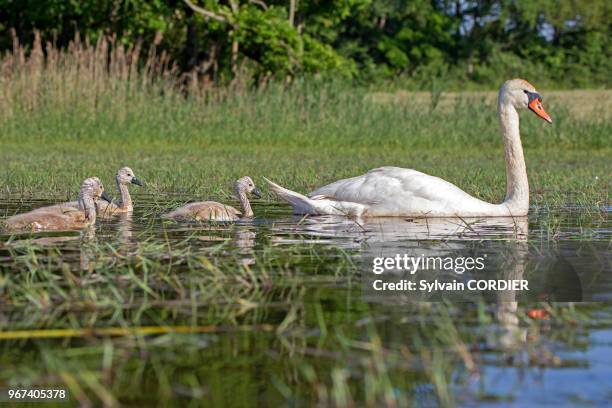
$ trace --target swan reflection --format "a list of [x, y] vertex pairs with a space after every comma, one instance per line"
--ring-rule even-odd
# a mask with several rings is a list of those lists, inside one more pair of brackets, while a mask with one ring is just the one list
[[79, 265], [81, 270], [91, 272], [95, 269], [97, 256], [98, 253], [97, 246], [96, 228], [90, 227], [81, 231], [79, 239]]
[[133, 213], [129, 212], [124, 212], [116, 215], [117, 242], [123, 246], [128, 246], [132, 243], [133, 235]]
[[[453, 258], [482, 255], [489, 255], [484, 269], [479, 274], [466, 272], [462, 275], [438, 270], [423, 272], [422, 276], [431, 280], [435, 279], [464, 281], [468, 279], [477, 279], [523, 280], [528, 256], [528, 217], [460, 218], [432, 218], [428, 219], [392, 218], [348, 219], [344, 217], [325, 216], [319, 217], [294, 218], [290, 221], [275, 225], [272, 241], [275, 245], [285, 245], [301, 243], [322, 244], [357, 250], [357, 257], [362, 260], [364, 281], [364, 298], [369, 301], [390, 304], [412, 303], [421, 301], [440, 300], [418, 292], [376, 293], [369, 289], [371, 281], [377, 277], [372, 274], [372, 260], [377, 257], [392, 258], [399, 254], [406, 254], [411, 257]], [[493, 309], [493, 314], [497, 322], [495, 335], [489, 340], [492, 346], [506, 350], [512, 350], [526, 342], [526, 330], [519, 325], [517, 290], [496, 290], [486, 299]], [[453, 300], [474, 301], [479, 298], [481, 292], [462, 291], [451, 296]]]
[[181, 224], [177, 225], [173, 224], [166, 225], [166, 232], [170, 234], [180, 234], [184, 236], [185, 233], [193, 235], [196, 240], [207, 248], [211, 246], [228, 245], [237, 256], [240, 263], [244, 265], [252, 265], [256, 263], [255, 249], [257, 238], [256, 227], [250, 222], [238, 222], [227, 225], [222, 223], [215, 224], [203, 223]]
[[528, 231], [527, 217], [439, 218], [401, 218], [397, 217], [350, 219], [341, 216], [320, 216], [316, 217], [292, 217], [273, 225], [273, 232], [272, 243], [277, 245], [303, 243], [314, 243], [331, 244], [335, 246], [346, 248], [361, 248], [364, 242], [390, 243], [400, 241], [441, 240], [525, 239]]

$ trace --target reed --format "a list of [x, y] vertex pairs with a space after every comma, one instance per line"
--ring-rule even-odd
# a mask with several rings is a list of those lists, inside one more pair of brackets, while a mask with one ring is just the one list
[[[321, 150], [329, 146], [369, 148], [383, 146], [391, 150], [405, 145], [415, 149], [465, 148], [469, 146], [490, 147], [499, 145], [494, 93], [465, 94], [443, 93], [438, 88], [429, 95], [397, 92], [387, 93], [342, 81], [301, 78], [289, 83], [274, 82], [250, 87], [242, 80], [229, 87], [215, 87], [200, 79], [196, 73], [180, 74], [166, 53], [158, 53], [154, 47], [145, 52], [138, 44], [126, 48], [114, 39], [102, 36], [94, 45], [76, 38], [66, 49], [57, 49], [50, 43], [42, 46], [39, 35], [29, 48], [15, 40], [14, 49], [0, 58], [0, 136], [4, 141], [35, 142], [78, 141], [82, 142], [128, 140], [132, 143], [194, 144], [199, 146], [236, 144], [247, 145], [265, 144], [280, 147], [316, 147]], [[548, 108], [555, 120], [554, 126], [547, 126], [526, 114], [522, 124], [525, 135], [538, 134], [524, 141], [531, 148], [561, 148], [600, 149], [610, 146], [609, 91], [595, 91], [555, 93], [550, 97], [543, 91]], [[574, 105], [581, 105], [581, 110], [575, 115]]]
[[[529, 330], [529, 342], [516, 342], [513, 349], [479, 349], [479, 344], [495, 345], [505, 333], [495, 322], [495, 307], [487, 304], [459, 304], [404, 302], [401, 307], [372, 303], [362, 300], [357, 272], [349, 257], [327, 254], [319, 248], [295, 247], [287, 250], [283, 259], [261, 252], [250, 267], [242, 263], [238, 254], [224, 254], [225, 243], [196, 249], [188, 245], [193, 238], [161, 244], [146, 241], [127, 247], [107, 242], [105, 246], [82, 240], [74, 254], [68, 241], [61, 250], [27, 240], [6, 242], [12, 261], [0, 263], [0, 343], [0, 384], [68, 389], [71, 400], [86, 405], [146, 404], [155, 402], [170, 405], [187, 403], [193, 398], [206, 398], [216, 404], [255, 399], [268, 405], [301, 402], [308, 405], [451, 405], [465, 401], [465, 393], [455, 394], [480, 374], [483, 363], [503, 367], [508, 356], [514, 356], [523, 371], [531, 366], [553, 368], [564, 364], [549, 347], [583, 347], [589, 330], [610, 322], [600, 317], [607, 309], [592, 306], [520, 304], [516, 314], [523, 330]], [[548, 321], [529, 320], [525, 312], [533, 306], [547, 308]], [[475, 394], [469, 398], [487, 400], [493, 396]], [[522, 354], [528, 355], [528, 362], [518, 359]], [[271, 381], [261, 383], [262, 374]]]
[[[503, 155], [494, 106], [494, 94], [455, 94], [432, 87], [431, 95], [380, 90], [311, 78], [253, 88], [240, 81], [228, 88], [214, 88], [193, 74], [180, 75], [167, 55], [102, 37], [94, 44], [78, 39], [61, 51], [37, 38], [30, 47], [15, 42], [13, 51], [0, 57], [0, 219], [39, 203], [40, 199], [70, 200], [83, 177], [98, 174], [108, 186], [117, 168], [129, 164], [147, 185], [135, 194], [137, 212], [133, 227], [101, 223], [97, 238], [77, 235], [2, 235], [0, 254], [0, 388], [28, 385], [45, 388], [67, 388], [73, 401], [81, 405], [188, 405], [197, 397], [212, 405], [258, 404], [263, 405], [386, 406], [471, 404], [507, 396], [490, 393], [486, 381], [478, 391], [469, 388], [482, 368], [512, 371], [503, 378], [516, 378], [515, 371], [569, 364], [550, 351], [567, 350], [572, 357], [589, 342], [589, 331], [611, 326], [611, 309], [604, 305], [545, 305], [548, 321], [527, 318], [528, 304], [519, 304], [515, 315], [529, 335], [510, 349], [499, 346], [504, 335], [491, 304], [453, 305], [409, 302], [388, 305], [362, 299], [358, 254], [312, 240], [311, 244], [279, 245], [265, 234], [268, 224], [238, 225], [216, 230], [212, 227], [169, 227], [159, 221], [160, 213], [194, 198], [229, 198], [232, 181], [242, 175], [267, 176], [299, 192], [382, 165], [412, 167], [444, 178], [489, 201], [502, 199], [504, 191]], [[556, 123], [550, 127], [525, 114], [522, 124], [533, 199], [532, 220], [536, 244], [562, 247], [572, 240], [605, 239], [609, 198], [610, 116], [599, 102], [607, 91], [582, 94], [591, 107], [575, 113], [576, 92], [556, 93], [545, 102]], [[240, 233], [256, 228], [259, 237], [252, 251], [239, 247]], [[255, 212], [276, 211], [284, 211], [267, 202], [256, 202]], [[605, 353], [601, 347], [585, 360], [587, 365]], [[492, 251], [492, 240], [481, 243]]]

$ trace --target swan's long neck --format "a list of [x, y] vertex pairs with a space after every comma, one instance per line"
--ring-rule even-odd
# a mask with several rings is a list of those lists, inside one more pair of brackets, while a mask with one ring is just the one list
[[236, 187], [236, 193], [240, 202], [241, 207], [242, 217], [249, 217], [249, 218], [254, 216], [250, 203], [247, 196], [246, 192], [241, 189], [240, 187]]
[[85, 217], [90, 223], [94, 223], [96, 219], [96, 209], [95, 202], [91, 194], [87, 193], [80, 193], [78, 199], [78, 205], [79, 209], [85, 213]]
[[519, 116], [515, 107], [509, 102], [504, 103], [500, 101], [498, 105], [498, 110], [505, 152], [506, 172], [507, 183], [506, 196], [503, 205], [507, 206], [516, 215], [526, 215], [529, 205], [529, 188], [525, 161], [520, 137], [519, 124]]
[[133, 208], [133, 204], [131, 198], [127, 185], [122, 183], [117, 178], [117, 185], [120, 192], [121, 199], [120, 206], [122, 208], [132, 209]]

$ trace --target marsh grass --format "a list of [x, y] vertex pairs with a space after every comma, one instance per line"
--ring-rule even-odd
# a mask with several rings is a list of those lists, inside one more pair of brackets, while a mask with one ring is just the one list
[[[98, 175], [112, 192], [116, 169], [129, 164], [147, 187], [131, 190], [141, 208], [140, 235], [122, 242], [122, 236], [98, 239], [73, 234], [58, 242], [55, 234], [13, 236], [0, 243], [0, 328], [14, 339], [0, 341], [0, 385], [66, 386], [79, 404], [186, 404], [192, 396], [220, 406], [237, 400], [269, 405], [430, 405], [474, 402], [455, 393], [455, 387], [475, 377], [483, 359], [497, 358], [503, 366], [503, 354], [477, 348], [499, 334], [490, 305], [407, 304], [392, 309], [362, 301], [353, 254], [340, 248], [302, 245], [280, 249], [269, 242], [248, 257], [232, 246], [232, 231], [184, 234], [179, 238], [157, 231], [159, 213], [199, 197], [232, 200], [231, 181], [248, 173], [260, 184], [263, 175], [300, 192], [377, 166], [392, 165], [414, 168], [448, 179], [484, 200], [502, 200], [505, 188], [503, 155], [492, 93], [468, 96], [433, 91], [430, 99], [412, 93], [379, 94], [372, 89], [312, 78], [255, 89], [240, 85], [222, 90], [179, 75], [165, 55], [135, 47], [127, 49], [103, 37], [94, 45], [76, 40], [66, 51], [36, 42], [29, 49], [19, 44], [0, 59], [0, 199], [8, 203], [0, 217], [53, 200], [71, 200], [84, 176]], [[524, 113], [522, 127], [534, 207], [531, 214], [548, 214], [540, 224], [542, 245], [562, 239], [565, 217], [581, 212], [579, 240], [594, 238], [592, 220], [607, 216], [611, 124], [608, 110], [596, 108], [575, 113], [575, 93], [556, 93], [546, 107], [556, 121], [551, 127]], [[526, 366], [553, 367], [558, 363], [550, 349], [562, 346], [585, 347], [588, 328], [611, 323], [607, 312], [593, 306], [541, 305], [552, 318], [544, 322], [524, 317], [529, 305], [520, 305], [517, 315], [531, 337], [516, 350], [506, 351]], [[273, 197], [268, 193], [255, 207], [263, 209]], [[195, 332], [180, 334], [179, 327], [189, 327]], [[25, 339], [34, 329], [40, 338]]]
[[[128, 49], [103, 37], [94, 45], [75, 40], [66, 51], [35, 42], [28, 53], [20, 43], [0, 59], [0, 135], [1, 145], [0, 194], [31, 195], [44, 198], [72, 196], [83, 176], [99, 175], [108, 186], [114, 184], [111, 177], [119, 166], [130, 165], [147, 183], [147, 193], [185, 193], [229, 197], [233, 180], [248, 173], [259, 181], [264, 175], [301, 192], [341, 177], [353, 176], [376, 166], [393, 165], [413, 168], [446, 178], [485, 200], [501, 200], [504, 190], [503, 153], [492, 94], [467, 95], [445, 94], [436, 96], [436, 109], [419, 94], [378, 94], [369, 89], [341, 82], [298, 79], [291, 84], [271, 83], [263, 88], [237, 87], [218, 89], [178, 75], [165, 55], [150, 50], [145, 53], [136, 46]], [[557, 93], [546, 106], [556, 122], [550, 127], [528, 113], [523, 113], [522, 132], [535, 204], [554, 207], [577, 204], [593, 207], [608, 203], [609, 179], [606, 169], [610, 154], [611, 120], [596, 90], [592, 99], [581, 97], [580, 107], [591, 102], [604, 108], [587, 109], [580, 115], [571, 113], [577, 99], [576, 93]]]
[[[130, 240], [109, 239], [106, 223], [97, 232], [100, 237], [84, 233], [68, 241], [42, 243], [40, 235], [25, 234], [8, 238], [0, 252], [0, 361], [5, 369], [0, 374], [0, 383], [68, 388], [72, 398], [82, 404], [187, 404], [192, 397], [213, 398], [214, 404], [227, 404], [238, 398], [267, 404], [376, 405], [451, 405], [489, 399], [496, 396], [476, 393], [469, 397], [455, 392], [480, 377], [482, 364], [502, 364], [509, 355], [517, 369], [567, 367], [583, 363], [557, 357], [559, 347], [588, 348], [587, 330], [609, 323], [598, 306], [565, 304], [520, 304], [516, 313], [521, 329], [528, 333], [529, 341], [517, 342], [509, 349], [491, 348], [505, 333], [496, 320], [495, 305], [483, 303], [457, 304], [409, 302], [391, 307], [361, 300], [360, 272], [354, 263], [354, 251], [303, 244], [280, 249], [266, 243], [254, 253], [237, 252], [229, 240], [207, 241], [206, 245], [197, 244], [199, 237], [215, 233], [220, 238], [232, 236], [232, 229], [219, 229], [206, 225], [186, 227], [182, 234], [153, 232], [159, 225], [143, 225]], [[528, 319], [527, 311], [534, 307], [546, 310], [546, 320]], [[166, 241], [146, 239], [154, 233], [167, 237]], [[563, 216], [547, 221], [567, 226]], [[580, 224], [588, 228], [592, 218], [585, 216]], [[161, 227], [176, 228], [172, 223]]]
[[[426, 98], [423, 93], [382, 93], [341, 81], [309, 79], [298, 79], [289, 84], [273, 82], [264, 87], [254, 88], [243, 85], [226, 88], [212, 87], [192, 76], [182, 77], [164, 53], [158, 54], [154, 48], [144, 53], [137, 44], [126, 49], [122, 44], [103, 36], [94, 45], [75, 39], [67, 49], [56, 49], [52, 43], [42, 45], [38, 34], [31, 47], [26, 48], [15, 39], [13, 50], [0, 57], [0, 133], [3, 139], [35, 142], [78, 141], [149, 143], [192, 143], [198, 145], [234, 143], [252, 145], [263, 143], [285, 147], [357, 146], [367, 148], [375, 146], [420, 148], [465, 147], [466, 143], [479, 147], [498, 145], [497, 120], [494, 109], [495, 93], [453, 93], [444, 98], [434, 79], [430, 98]], [[525, 135], [537, 133], [540, 137], [524, 140], [529, 147], [609, 148], [610, 93], [606, 91], [563, 92], [555, 94], [548, 108], [555, 120], [555, 126], [547, 126], [530, 116], [523, 123]], [[577, 104], [580, 108], [579, 114], [572, 114]]]
[[[83, 242], [78, 253], [24, 243], [10, 247], [12, 264], [3, 263], [0, 311], [5, 320], [0, 337], [0, 358], [3, 368], [0, 379], [5, 385], [66, 386], [72, 398], [82, 404], [152, 403], [156, 401], [171, 405], [187, 403], [191, 397], [212, 398], [215, 404], [228, 403], [236, 398], [257, 399], [264, 404], [297, 403], [348, 406], [356, 404], [401, 406], [408, 404], [453, 405], [467, 400], [453, 391], [457, 385], [479, 376], [479, 365], [491, 350], [479, 350], [476, 346], [497, 335], [493, 310], [485, 304], [459, 306], [441, 303], [407, 303], [394, 313], [379, 305], [367, 305], [359, 300], [359, 288], [346, 275], [342, 287], [330, 291], [309, 275], [317, 270], [300, 271], [293, 256], [287, 256], [281, 263], [262, 254], [253, 266], [246, 266], [229, 254], [219, 256], [217, 247], [195, 251], [186, 240], [172, 243], [161, 252], [155, 244], [145, 242], [129, 249]], [[518, 315], [531, 340], [510, 353], [527, 357], [514, 363], [532, 367], [554, 367], [562, 363], [552, 349], [560, 345], [585, 346], [584, 330], [590, 327], [594, 310], [564, 304], [543, 304], [551, 318], [543, 322], [525, 317], [527, 305], [520, 306]], [[338, 276], [326, 275], [333, 269], [352, 275], [349, 257], [325, 257], [324, 276], [328, 283], [338, 285]], [[264, 395], [257, 395], [262, 370], [273, 378]], [[301, 256], [321, 257], [320, 251], [305, 254]], [[411, 336], [393, 336], [398, 332], [410, 332]], [[223, 366], [223, 381], [215, 380]], [[83, 255], [92, 263], [83, 265]]]

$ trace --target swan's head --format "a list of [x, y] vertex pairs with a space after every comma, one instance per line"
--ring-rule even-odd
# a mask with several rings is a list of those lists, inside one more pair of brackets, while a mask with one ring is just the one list
[[101, 198], [110, 203], [112, 201], [105, 191], [102, 183], [98, 177], [91, 177], [86, 179], [81, 183], [79, 196], [83, 198], [89, 197], [94, 200], [94, 202]]
[[247, 176], [244, 176], [236, 181], [234, 185], [235, 189], [238, 194], [243, 193], [249, 193], [258, 198], [261, 198], [261, 194], [260, 192], [251, 178]]
[[143, 186], [143, 182], [135, 177], [134, 173], [131, 168], [127, 167], [122, 167], [124, 168], [119, 169], [116, 176], [117, 182], [124, 185], [130, 184], [134, 184], [139, 186]]
[[552, 123], [552, 119], [545, 110], [542, 103], [542, 98], [533, 85], [531, 85], [528, 81], [517, 78], [506, 81], [501, 87], [499, 95], [499, 104], [505, 104], [510, 103], [517, 109], [528, 109], [535, 113], [536, 115], [549, 123]]

